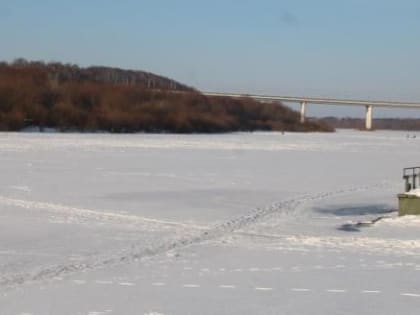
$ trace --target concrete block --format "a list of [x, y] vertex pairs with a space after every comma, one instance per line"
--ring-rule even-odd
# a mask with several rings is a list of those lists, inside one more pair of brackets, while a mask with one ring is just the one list
[[405, 215], [420, 215], [420, 197], [413, 195], [404, 194], [400, 194], [398, 195], [399, 203], [399, 214], [400, 216]]

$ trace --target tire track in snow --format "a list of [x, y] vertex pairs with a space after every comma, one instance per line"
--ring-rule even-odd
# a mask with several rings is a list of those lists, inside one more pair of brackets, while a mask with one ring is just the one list
[[[245, 237], [266, 239], [271, 243], [265, 244], [266, 249], [288, 248], [292, 249], [297, 248], [328, 248], [340, 250], [346, 249], [355, 250], [364, 250], [372, 252], [387, 253], [397, 253], [407, 255], [418, 255], [420, 250], [420, 240], [412, 239], [402, 240], [404, 239], [385, 238], [365, 237], [351, 236], [353, 237], [346, 236], [342, 237], [338, 236], [319, 236], [303, 235], [281, 234], [253, 233], [238, 231], [237, 234]], [[334, 268], [339, 269], [347, 268], [349, 266], [343, 265], [335, 265]], [[317, 269], [324, 269], [324, 266], [318, 266]]]
[[400, 293], [401, 296], [411, 297], [420, 298], [420, 294], [414, 293]]
[[80, 208], [53, 203], [46, 202], [32, 201], [10, 198], [4, 196], [0, 196], [0, 204], [7, 206], [11, 206], [32, 211], [41, 211], [64, 216], [70, 219], [91, 220], [102, 222], [117, 223], [148, 224], [153, 226], [157, 226], [161, 228], [166, 226], [169, 227], [191, 228], [201, 230], [206, 229], [206, 227], [198, 225], [164, 220], [155, 219], [139, 216], [125, 214], [103, 210], [102, 211], [84, 208]]
[[43, 202], [35, 202], [9, 198], [0, 195], [0, 204], [14, 206], [29, 209], [34, 208], [38, 210], [45, 210], [68, 216], [69, 213], [84, 218], [103, 220], [109, 220], [112, 222], [119, 222], [119, 220], [127, 220], [137, 222], [145, 222], [158, 225], [179, 227], [193, 229], [197, 229], [197, 235], [176, 239], [172, 241], [168, 241], [146, 249], [138, 250], [132, 248], [128, 253], [120, 254], [97, 260], [63, 265], [58, 265], [46, 266], [35, 272], [10, 275], [0, 276], [0, 287], [12, 287], [32, 282], [44, 281], [53, 279], [57, 277], [77, 272], [96, 269], [139, 260], [144, 258], [158, 255], [173, 250], [178, 249], [218, 238], [255, 223], [264, 217], [280, 211], [285, 208], [289, 209], [293, 209], [307, 202], [323, 200], [329, 198], [341, 195], [382, 188], [390, 186], [389, 183], [384, 182], [379, 184], [362, 186], [320, 193], [303, 195], [287, 200], [281, 201], [264, 208], [258, 208], [251, 212], [245, 215], [237, 217], [216, 226], [207, 228], [206, 227], [140, 217], [115, 213], [97, 211], [88, 209], [83, 209]]

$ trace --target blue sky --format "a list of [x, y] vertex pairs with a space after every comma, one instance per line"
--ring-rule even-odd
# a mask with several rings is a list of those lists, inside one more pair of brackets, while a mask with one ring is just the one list
[[[145, 70], [168, 76], [203, 90], [306, 96], [326, 96], [348, 98], [387, 99], [420, 101], [420, 1], [354, 0], [283, 1], [279, 0], [214, 0], [210, 1], [190, 0], [153, 0], [147, 1], [83, 0], [63, 1], [41, 0], [0, 0], [0, 59], [12, 60], [17, 57], [40, 60], [70, 62], [82, 65], [106, 65]], [[314, 106], [309, 108], [309, 114], [320, 115], [336, 114], [356, 116], [363, 113], [363, 109], [346, 108], [342, 109]], [[420, 115], [415, 111], [378, 110], [380, 116], [399, 115], [403, 116]]]

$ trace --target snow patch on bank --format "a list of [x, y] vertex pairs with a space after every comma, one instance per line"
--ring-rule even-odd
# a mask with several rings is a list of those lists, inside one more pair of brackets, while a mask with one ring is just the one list
[[420, 216], [412, 215], [406, 215], [404, 216], [394, 217], [390, 218], [386, 218], [377, 223], [379, 226], [382, 225], [394, 226], [403, 227], [419, 227], [420, 229]]
[[404, 193], [407, 195], [413, 196], [420, 197], [420, 188], [416, 188], [418, 189], [413, 189], [408, 192]]

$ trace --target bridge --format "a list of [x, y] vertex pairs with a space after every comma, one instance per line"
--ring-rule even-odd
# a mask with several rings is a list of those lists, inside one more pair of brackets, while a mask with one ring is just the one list
[[304, 123], [306, 118], [306, 111], [308, 104], [334, 105], [335, 106], [363, 106], [366, 108], [365, 127], [367, 131], [372, 129], [373, 107], [394, 108], [409, 108], [420, 109], [420, 102], [409, 102], [387, 101], [377, 101], [363, 100], [343, 99], [327, 98], [305, 97], [280, 96], [257, 95], [228, 93], [208, 92], [202, 92], [203, 95], [210, 96], [223, 97], [242, 98], [246, 97], [263, 102], [281, 102], [300, 103], [300, 119], [301, 123]]

